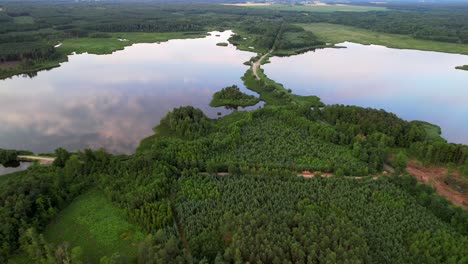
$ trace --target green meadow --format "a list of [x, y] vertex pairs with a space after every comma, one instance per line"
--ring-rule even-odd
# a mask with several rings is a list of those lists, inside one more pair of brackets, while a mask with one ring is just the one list
[[124, 211], [116, 207], [106, 199], [106, 198], [99, 190], [92, 190], [80, 196], [61, 212], [46, 229], [44, 234], [47, 241], [57, 245], [67, 241], [71, 247], [81, 247], [86, 254], [83, 256], [86, 263], [99, 263], [100, 258], [107, 256], [109, 257], [116, 252], [120, 252], [120, 254], [127, 257], [129, 261], [134, 258], [137, 252], [138, 243], [144, 238], [143, 233], [134, 225], [126, 221]]

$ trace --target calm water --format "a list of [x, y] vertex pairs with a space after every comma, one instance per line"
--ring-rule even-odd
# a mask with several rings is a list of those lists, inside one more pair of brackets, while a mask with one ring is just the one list
[[141, 139], [153, 133], [152, 129], [167, 112], [175, 107], [186, 105], [192, 105], [200, 108], [211, 117], [215, 117], [218, 112], [228, 113], [222, 108], [212, 108], [208, 106], [213, 93], [226, 86], [236, 84], [245, 90], [240, 78], [249, 67], [242, 64], [256, 54], [236, 50], [234, 46], [220, 47], [215, 44], [219, 42], [226, 42], [232, 32], [228, 31], [222, 33], [214, 32], [206, 38], [182, 40], [173, 40], [159, 44], [137, 44], [109, 55], [95, 55], [85, 54], [69, 56], [69, 62], [63, 63], [61, 67], [47, 71], [43, 71], [33, 78], [17, 77], [0, 81], [0, 148], [15, 149], [25, 149], [37, 152], [49, 152], [60, 146], [73, 150], [82, 149], [86, 147], [103, 147], [115, 153], [128, 153], [133, 151]]
[[451, 142], [468, 144], [468, 72], [454, 69], [455, 66], [468, 64], [468, 56], [464, 55], [408, 50], [391, 49], [386, 47], [373, 45], [369, 46], [351, 43], [339, 44], [347, 49], [324, 49], [290, 57], [275, 57], [270, 59], [271, 63], [263, 66], [266, 74], [272, 79], [283, 84], [295, 93], [305, 95], [318, 95], [326, 104], [349, 104], [382, 109], [392, 112], [407, 120], [422, 120], [442, 126], [443, 136]]
[[5, 165], [0, 164], [0, 176], [3, 175], [11, 173], [25, 170], [33, 164], [32, 162], [18, 162], [18, 163], [13, 165], [12, 167], [8, 166], [3, 166]]

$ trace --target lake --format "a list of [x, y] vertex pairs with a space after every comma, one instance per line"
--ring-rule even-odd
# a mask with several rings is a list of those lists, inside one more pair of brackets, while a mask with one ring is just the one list
[[245, 89], [240, 78], [249, 67], [242, 64], [256, 54], [237, 50], [234, 46], [220, 47], [215, 43], [226, 42], [232, 31], [224, 32], [211, 32], [208, 37], [196, 39], [172, 40], [158, 44], [137, 44], [108, 55], [99, 55], [83, 54], [69, 56], [69, 61], [54, 69], [40, 72], [33, 78], [19, 76], [0, 81], [0, 148], [11, 149], [24, 149], [36, 152], [50, 152], [60, 146], [70, 150], [77, 150], [87, 147], [98, 148], [103, 147], [114, 153], [132, 153], [142, 138], [153, 134], [152, 129], [166, 113], [176, 107], [187, 105], [192, 105], [201, 109], [210, 117], [216, 117], [218, 112], [225, 114], [230, 112], [223, 108], [212, 108], [208, 106], [213, 94], [224, 87], [236, 84], [245, 92], [253, 94]]
[[266, 74], [272, 79], [291, 89], [293, 93], [304, 95], [318, 95], [325, 104], [349, 104], [382, 109], [394, 113], [407, 120], [422, 120], [441, 126], [444, 138], [451, 142], [468, 144], [468, 72], [454, 69], [455, 66], [468, 64], [468, 56], [464, 55], [422, 51], [393, 49], [375, 45], [364, 45], [346, 42], [338, 45], [347, 47], [342, 49], [322, 49], [290, 57], [276, 57], [270, 58], [271, 63], [262, 66]]
[[15, 164], [10, 165], [12, 166], [5, 166], [1, 164], [0, 165], [0, 176], [3, 175], [11, 173], [25, 170], [33, 164], [32, 162], [24, 162], [20, 161], [22, 162], [18, 162]]

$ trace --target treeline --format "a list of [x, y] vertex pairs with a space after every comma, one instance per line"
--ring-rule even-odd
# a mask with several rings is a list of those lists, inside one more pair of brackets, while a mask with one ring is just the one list
[[[275, 43], [282, 27], [282, 21], [266, 18], [248, 18], [242, 20], [238, 27], [244, 32], [250, 35], [254, 35], [254, 39], [252, 44], [256, 48], [262, 50], [269, 51], [275, 47]], [[243, 37], [239, 35], [235, 35], [228, 40], [235, 45], [237, 45], [238, 41], [242, 40]]]
[[108, 165], [108, 171], [100, 177], [99, 182], [109, 199], [125, 209], [126, 214], [131, 221], [138, 224], [148, 233], [154, 233], [160, 229], [174, 223], [170, 201], [170, 197], [172, 190], [172, 183], [177, 177], [178, 170], [164, 162], [152, 160], [151, 158], [143, 158], [141, 159], [132, 159], [122, 162], [115, 162]]
[[349, 144], [357, 135], [370, 135], [376, 133], [382, 133], [389, 137], [384, 140], [388, 146], [395, 147], [407, 147], [413, 142], [423, 141], [426, 137], [426, 133], [424, 129], [416, 123], [413, 123], [403, 120], [392, 113], [389, 113], [384, 110], [378, 110], [370, 108], [365, 108], [356, 106], [334, 105], [329, 105], [321, 109], [317, 108], [307, 114], [311, 120], [323, 120], [332, 125], [341, 133], [340, 141], [335, 143]]
[[4, 43], [0, 44], [0, 63], [4, 62], [15, 61], [36, 60], [43, 59], [47, 59], [51, 57], [56, 53], [55, 49], [52, 45], [42, 42], [15, 42], [14, 46], [9, 43]]
[[[275, 54], [282, 55], [285, 51], [292, 50], [296, 50], [298, 51], [310, 49], [315, 47], [319, 47], [325, 45], [325, 43], [321, 41], [310, 31], [306, 31], [301, 27], [295, 25], [289, 24], [283, 24], [283, 25], [279, 33], [278, 39], [274, 46], [276, 50]], [[285, 53], [286, 55], [289, 53]]]
[[413, 143], [410, 147], [409, 152], [423, 162], [431, 164], [442, 164], [453, 163], [457, 165], [468, 165], [468, 146], [460, 144], [449, 143], [442, 141], [425, 141], [423, 142], [417, 142]]
[[440, 219], [449, 224], [460, 233], [466, 236], [468, 235], [468, 211], [460, 207], [456, 207], [452, 206], [450, 201], [443, 197], [437, 194], [433, 188], [425, 184], [420, 184], [413, 176], [405, 175], [397, 177], [392, 177], [388, 178], [389, 181], [408, 193], [414, 198], [416, 202], [427, 209]]

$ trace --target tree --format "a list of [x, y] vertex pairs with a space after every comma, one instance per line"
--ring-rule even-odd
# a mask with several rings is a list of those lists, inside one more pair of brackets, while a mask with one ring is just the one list
[[395, 173], [400, 174], [405, 172], [406, 170], [407, 164], [407, 160], [408, 158], [404, 151], [399, 151], [397, 155], [396, 155], [394, 159], [395, 169]]
[[63, 168], [70, 157], [70, 153], [66, 150], [62, 148], [57, 148], [55, 151], [56, 157], [55, 161], [54, 159], [53, 165], [59, 167]]

